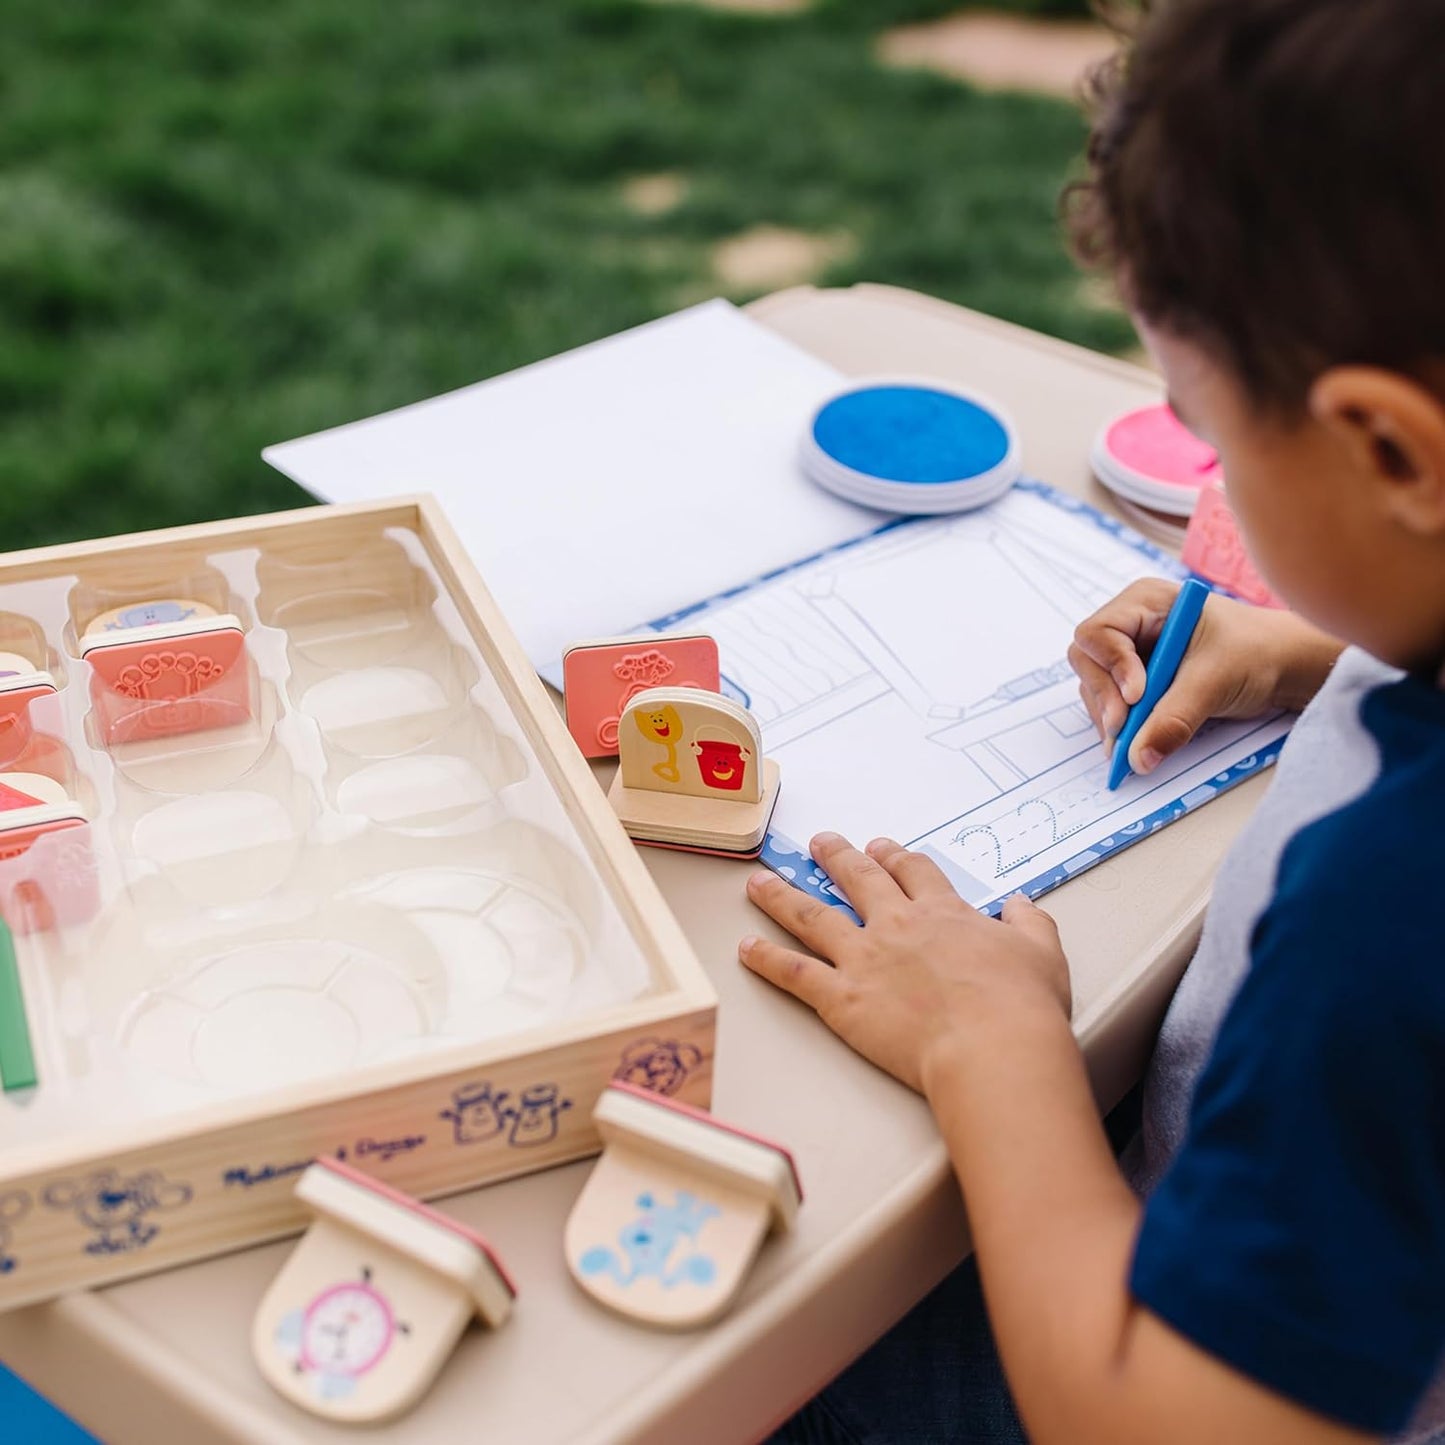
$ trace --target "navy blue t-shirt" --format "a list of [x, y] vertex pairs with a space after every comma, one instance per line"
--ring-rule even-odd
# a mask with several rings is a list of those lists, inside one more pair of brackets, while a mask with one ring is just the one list
[[1197, 1082], [1184, 1139], [1147, 1202], [1130, 1278], [1134, 1297], [1184, 1336], [1263, 1385], [1305, 1406], [1359, 1428], [1392, 1434], [1405, 1427], [1440, 1366], [1445, 1342], [1445, 694], [1424, 680], [1404, 679], [1363, 692], [1353, 709], [1378, 751], [1375, 775], [1356, 796], [1286, 838], [1272, 892], [1248, 938], [1248, 963]]

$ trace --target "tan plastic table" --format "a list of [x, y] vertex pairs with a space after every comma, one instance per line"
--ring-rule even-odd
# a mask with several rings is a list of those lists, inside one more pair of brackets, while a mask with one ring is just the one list
[[[774, 1136], [793, 1148], [808, 1195], [794, 1235], [767, 1245], [735, 1311], [714, 1328], [673, 1336], [633, 1327], [592, 1306], [565, 1274], [561, 1226], [590, 1165], [576, 1164], [451, 1199], [445, 1207], [492, 1238], [521, 1285], [515, 1319], [495, 1336], [470, 1331], [427, 1399], [409, 1416], [365, 1435], [379, 1445], [552, 1445], [556, 1442], [655, 1442], [728, 1445], [757, 1440], [874, 1339], [965, 1255], [969, 1241], [945, 1152], [922, 1102], [852, 1054], [806, 1011], [739, 968], [735, 941], [765, 924], [741, 894], [747, 865], [645, 849], [648, 862], [721, 994], [714, 1108], [726, 1118]], [[282, 1242], [0, 1317], [0, 1357], [110, 1445], [296, 1445], [358, 1440], [360, 1433], [324, 1424], [280, 1401], [252, 1367], [248, 1338], [253, 1311], [292, 1244]], [[1142, 370], [940, 302], [895, 289], [865, 286], [846, 291], [789, 290], [753, 305], [756, 318], [847, 372], [927, 373], [979, 385], [1011, 408], [1021, 427], [1028, 470], [1108, 507], [1085, 462], [1094, 432], [1110, 411], [1159, 398], [1159, 382]], [[1076, 1022], [1102, 1105], [1111, 1105], [1137, 1076], [1162, 1009], [1193, 946], [1215, 867], [1263, 786], [1258, 779], [1052, 893], [1045, 902], [1060, 924], [1073, 969]]]

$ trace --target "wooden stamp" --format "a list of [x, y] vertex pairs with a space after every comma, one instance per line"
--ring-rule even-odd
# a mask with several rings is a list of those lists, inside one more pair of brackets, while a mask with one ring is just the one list
[[95, 677], [93, 692], [106, 742], [111, 745], [231, 726], [249, 721], [255, 709], [240, 619], [191, 598], [161, 598], [140, 601], [96, 615], [87, 625], [79, 641], [79, 654], [91, 664]]
[[763, 756], [760, 730], [750, 711], [727, 697], [685, 688], [654, 688], [635, 695], [623, 709], [619, 739], [620, 766], [608, 798], [630, 836], [639, 842], [728, 856], [756, 857], [761, 849], [780, 788], [778, 766]]
[[607, 1307], [640, 1322], [666, 1328], [690, 1328], [717, 1318], [731, 1305], [768, 1231], [791, 1228], [803, 1196], [793, 1159], [784, 1147], [723, 1122], [703, 1111], [625, 1083], [614, 1082], [602, 1095], [592, 1116], [605, 1150], [572, 1210], [564, 1232], [567, 1266], [582, 1289]]
[[568, 728], [585, 757], [617, 756], [621, 714], [629, 701], [643, 690], [660, 686], [697, 688], [717, 694], [721, 686], [718, 650], [715, 639], [704, 635], [645, 634], [635, 637], [575, 644], [563, 656], [565, 714]]
[[336, 1160], [323, 1157], [302, 1175], [295, 1194], [317, 1217], [268, 1290], [254, 1319], [251, 1348], [261, 1374], [284, 1398], [318, 1416], [341, 1422], [373, 1422], [393, 1417], [412, 1407], [432, 1384], [467, 1324], [476, 1317], [495, 1329], [508, 1319], [517, 1290], [486, 1240], [457, 1221]]
[[[32, 702], [56, 695], [57, 689], [51, 674], [27, 666], [26, 671], [0, 669], [0, 764], [12, 762], [26, 749], [35, 734], [29, 710]], [[6, 660], [6, 655], [0, 653], [0, 661]], [[22, 662], [26, 661], [16, 656], [12, 660]]]
[[99, 905], [93, 856], [86, 813], [60, 782], [47, 775], [30, 772], [0, 772], [0, 916], [17, 935], [80, 922], [93, 916]]
[[1227, 588], [1239, 598], [1257, 605], [1281, 608], [1286, 605], [1272, 591], [1253, 565], [1223, 489], [1217, 485], [1200, 490], [1196, 508], [1190, 520], [1182, 550], [1182, 561], [1198, 576]]

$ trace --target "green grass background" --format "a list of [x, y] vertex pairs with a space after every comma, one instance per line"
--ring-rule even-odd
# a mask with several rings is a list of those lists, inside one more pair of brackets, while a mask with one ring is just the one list
[[[717, 240], [759, 223], [853, 233], [857, 254], [822, 278], [832, 285], [870, 279], [912, 286], [1099, 347], [1126, 345], [1126, 323], [1082, 296], [1055, 224], [1056, 192], [1082, 147], [1082, 122], [1067, 104], [1040, 98], [981, 94], [940, 78], [879, 68], [870, 47], [885, 24], [929, 18], [957, 7], [932, 0], [832, 0], [793, 18], [757, 18], [627, 0], [45, 0], [7, 7], [0, 89], [0, 548], [296, 505], [302, 494], [258, 459], [262, 445], [419, 399], [640, 322], [713, 292], [707, 253]], [[661, 218], [632, 215], [619, 192], [630, 175], [675, 170], [689, 181], [684, 204]], [[1080, 8], [1019, 0], [1012, 8], [1039, 11]]]

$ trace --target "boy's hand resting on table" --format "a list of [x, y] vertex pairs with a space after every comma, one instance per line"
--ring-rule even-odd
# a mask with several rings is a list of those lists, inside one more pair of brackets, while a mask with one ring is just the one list
[[[1134, 772], [1144, 775], [1189, 741], [1209, 718], [1250, 718], [1274, 709], [1298, 710], [1319, 690], [1342, 646], [1292, 613], [1255, 607], [1216, 595], [1209, 598], [1176, 677], [1135, 737], [1129, 762]], [[1078, 626], [1068, 660], [1080, 679], [1080, 694], [1109, 752], [1130, 708], [1144, 692], [1146, 662], [1179, 589], [1178, 583], [1148, 578], [1133, 584]]]
[[1070, 1002], [1069, 974], [1052, 918], [1020, 896], [1007, 901], [1001, 922], [984, 916], [960, 897], [933, 861], [883, 838], [860, 851], [835, 834], [821, 834], [812, 840], [811, 854], [849, 898], [864, 927], [766, 871], [753, 874], [747, 885], [750, 899], [812, 952], [808, 953], [757, 938], [743, 939], [738, 954], [747, 967], [816, 1009], [824, 1021], [858, 1052], [917, 1091], [926, 1092], [930, 1067], [970, 1026], [1015, 1010], [1068, 1017]]

